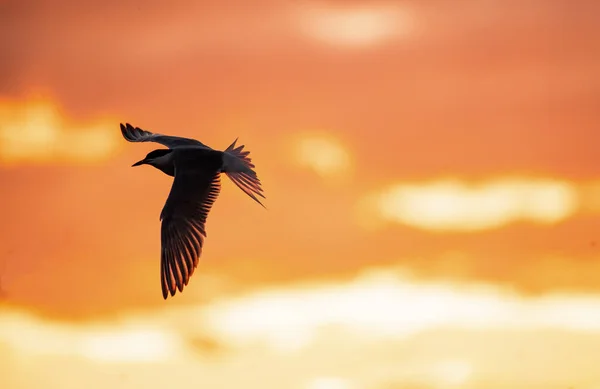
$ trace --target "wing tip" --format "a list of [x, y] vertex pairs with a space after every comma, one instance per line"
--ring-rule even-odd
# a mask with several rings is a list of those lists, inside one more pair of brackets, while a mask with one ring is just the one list
[[135, 133], [134, 135], [135, 128], [129, 123], [125, 122], [125, 124], [121, 123], [120, 124], [120, 129], [123, 136], [126, 140], [130, 141], [134, 141], [135, 139]]
[[234, 150], [236, 144], [239, 138], [239, 137], [235, 139], [232, 144], [229, 145], [225, 151], [230, 151]]
[[[171, 290], [171, 286], [163, 284], [163, 286], [162, 295], [164, 300], [168, 300], [170, 296], [171, 298], [174, 297], [177, 291], [177, 288], [174, 284], [175, 289], [173, 290]], [[182, 291], [181, 289], [180, 292]]]
[[230, 172], [226, 173], [226, 174], [234, 184], [251, 198], [259, 204], [264, 208], [267, 209], [266, 206], [256, 197], [258, 196], [264, 199], [267, 197], [262, 193], [264, 192], [261, 181], [256, 175], [252, 176], [242, 173]]
[[138, 127], [135, 127], [126, 121], [125, 123], [119, 123], [121, 132], [123, 136], [127, 141], [134, 142], [143, 142], [147, 140], [145, 138], [153, 134]]

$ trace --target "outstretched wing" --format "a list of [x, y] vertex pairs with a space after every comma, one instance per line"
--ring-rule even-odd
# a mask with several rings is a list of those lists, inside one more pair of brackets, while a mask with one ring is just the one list
[[199, 141], [189, 138], [180, 137], [164, 135], [144, 130], [138, 127], [134, 127], [128, 123], [124, 124], [120, 124], [121, 131], [124, 138], [130, 142], [155, 142], [163, 145], [169, 148], [172, 148], [180, 146], [199, 146], [211, 149], [210, 147], [205, 145]]
[[209, 169], [212, 171], [203, 171], [193, 170], [189, 171], [176, 169], [174, 181], [171, 190], [161, 214], [161, 282], [163, 298], [166, 299], [169, 294], [173, 297], [178, 289], [180, 293], [187, 284], [198, 264], [202, 251], [204, 240], [206, 236], [205, 225], [207, 217], [220, 191], [220, 172], [216, 169]]

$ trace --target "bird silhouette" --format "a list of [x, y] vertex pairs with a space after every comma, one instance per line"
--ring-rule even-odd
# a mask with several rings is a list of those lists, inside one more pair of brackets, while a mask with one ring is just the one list
[[237, 139], [223, 151], [215, 150], [194, 139], [159, 134], [144, 130], [126, 123], [120, 125], [123, 137], [130, 142], [156, 142], [169, 148], [157, 149], [148, 153], [144, 158], [131, 166], [149, 165], [174, 178], [171, 189], [160, 215], [161, 225], [161, 285], [163, 298], [167, 299], [168, 295], [175, 296], [177, 289], [181, 293], [198, 265], [206, 235], [205, 225], [207, 217], [220, 192], [221, 184], [220, 179], [221, 173], [225, 173], [238, 187], [254, 200], [264, 207], [258, 197], [265, 198], [260, 181], [256, 173], [248, 151], [243, 151], [244, 145], [236, 147]]

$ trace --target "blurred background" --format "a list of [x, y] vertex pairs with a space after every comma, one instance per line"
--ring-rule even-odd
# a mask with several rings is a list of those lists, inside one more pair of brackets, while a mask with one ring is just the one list
[[[0, 1], [0, 293], [0, 385], [3, 389], [156, 388], [366, 389], [509, 388], [600, 388], [600, 158], [600, 28], [600, 3], [590, 0], [316, 1], [123, 1]], [[222, 150], [237, 137], [250, 151], [267, 195], [266, 212], [225, 178], [221, 194], [208, 219], [205, 246], [200, 265], [183, 293], [164, 301], [160, 289], [160, 212], [173, 180], [150, 167], [129, 167], [159, 145], [126, 143], [118, 128], [123, 121], [150, 131], [196, 138]]]

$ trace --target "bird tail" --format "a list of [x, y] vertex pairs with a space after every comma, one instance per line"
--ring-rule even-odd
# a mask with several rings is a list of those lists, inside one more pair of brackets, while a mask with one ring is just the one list
[[250, 151], [243, 151], [244, 145], [236, 146], [237, 138], [224, 152], [224, 161], [223, 172], [243, 191], [254, 200], [264, 207], [260, 200], [256, 196], [264, 198], [263, 191], [260, 180], [254, 170], [255, 166], [249, 157]]

